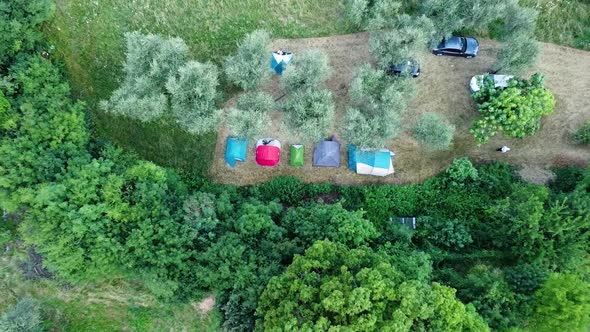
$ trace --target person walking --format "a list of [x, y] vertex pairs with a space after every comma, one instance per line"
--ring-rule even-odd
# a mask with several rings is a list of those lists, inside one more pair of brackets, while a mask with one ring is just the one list
[[504, 146], [501, 147], [496, 150], [500, 152], [502, 153], [505, 153], [511, 150], [510, 149], [510, 148], [504, 145]]

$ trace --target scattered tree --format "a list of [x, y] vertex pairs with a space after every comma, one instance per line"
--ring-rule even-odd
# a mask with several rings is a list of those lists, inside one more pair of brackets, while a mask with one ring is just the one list
[[334, 102], [330, 91], [322, 89], [307, 89], [296, 92], [290, 96], [289, 100], [286, 101], [283, 106], [285, 113], [287, 125], [291, 131], [302, 137], [312, 141], [316, 141], [326, 136], [332, 125], [334, 113]]
[[521, 138], [535, 134], [539, 130], [541, 117], [554, 112], [555, 100], [551, 92], [543, 86], [543, 77], [539, 74], [534, 74], [529, 81], [517, 78], [509, 80], [509, 86], [505, 88], [496, 88], [492, 79], [487, 76], [484, 80], [482, 89], [472, 96], [478, 104], [478, 110], [483, 118], [474, 121], [471, 130], [479, 144], [485, 143], [501, 129], [506, 137]]
[[227, 124], [232, 135], [248, 139], [253, 139], [259, 137], [269, 125], [272, 121], [270, 115], [275, 107], [275, 103], [271, 95], [260, 92], [247, 92], [238, 98], [237, 104], [235, 108], [230, 109], [227, 119]]
[[[349, 143], [357, 145], [360, 149], [377, 148], [383, 148], [387, 142], [396, 138], [402, 130], [401, 117], [393, 112], [376, 112], [373, 114], [361, 111], [361, 109], [349, 107], [345, 115], [343, 133], [345, 138]], [[382, 114], [381, 116], [376, 114]]]
[[520, 74], [535, 64], [537, 60], [540, 51], [538, 42], [532, 36], [521, 34], [508, 39], [503, 43], [501, 48], [498, 53], [497, 59], [493, 67], [495, 73], [503, 73], [515, 75]]
[[419, 53], [423, 52], [431, 38], [432, 26], [432, 22], [427, 18], [423, 16], [416, 18], [412, 18], [406, 15], [404, 15], [398, 19], [401, 24], [397, 27], [391, 30], [378, 31], [371, 34], [370, 49], [380, 68], [386, 70], [392, 65], [400, 64], [409, 60], [416, 60]]
[[158, 118], [168, 109], [168, 100], [166, 94], [166, 83], [171, 75], [175, 75], [180, 67], [184, 65], [188, 59], [188, 46], [179, 38], [164, 39], [157, 35], [150, 34], [144, 35], [137, 31], [125, 34], [127, 45], [126, 61], [124, 67], [125, 76], [123, 84], [114, 92], [109, 100], [101, 102], [101, 108], [106, 111], [130, 117], [147, 123]]
[[345, 16], [354, 26], [363, 30], [378, 30], [389, 27], [392, 25], [402, 6], [402, 3], [398, 1], [386, 0], [376, 0], [372, 1], [366, 0], [347, 0], [345, 3]]
[[235, 84], [245, 90], [253, 90], [270, 77], [270, 70], [268, 66], [269, 57], [271, 53], [270, 36], [265, 30], [255, 30], [246, 36], [242, 42], [238, 46], [236, 53], [225, 60], [224, 65], [224, 71], [228, 79]]
[[455, 128], [437, 113], [425, 113], [420, 116], [413, 130], [413, 136], [427, 151], [431, 151], [447, 149], [451, 144]]
[[324, 81], [331, 75], [331, 69], [329, 65], [329, 59], [326, 53], [319, 50], [312, 49], [303, 52], [296, 58], [294, 63], [289, 65], [281, 77], [281, 81], [282, 83], [288, 91], [294, 91], [302, 89], [307, 89], [311, 88], [315, 89], [321, 86]]
[[218, 109], [215, 104], [217, 96], [218, 76], [218, 71], [216, 66], [212, 64], [203, 64], [193, 61], [187, 63], [179, 69], [177, 75], [171, 75], [168, 80], [166, 86], [168, 92], [171, 96], [172, 111], [174, 112], [177, 123], [190, 132], [196, 134], [202, 134], [215, 129], [222, 111]]

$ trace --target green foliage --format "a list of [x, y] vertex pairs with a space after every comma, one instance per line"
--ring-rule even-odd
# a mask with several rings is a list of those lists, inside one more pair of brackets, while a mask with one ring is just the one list
[[271, 53], [270, 41], [270, 37], [269, 33], [263, 30], [255, 30], [246, 36], [238, 46], [236, 53], [225, 60], [224, 65], [224, 71], [228, 79], [236, 85], [245, 90], [253, 90], [264, 82], [270, 75], [270, 70], [268, 66], [269, 57]]
[[101, 108], [106, 111], [131, 117], [143, 122], [148, 122], [158, 118], [165, 113], [168, 107], [168, 100], [165, 94], [166, 83], [171, 75], [175, 75], [188, 59], [189, 50], [186, 44], [179, 38], [164, 39], [157, 35], [149, 34], [145, 35], [137, 32], [126, 33], [127, 49], [125, 67], [125, 78], [122, 85], [114, 91], [109, 101], [101, 101]]
[[181, 127], [194, 134], [202, 134], [216, 129], [218, 121], [222, 111], [218, 109], [215, 104], [217, 97], [218, 75], [218, 71], [216, 66], [212, 64], [202, 64], [194, 61], [190, 61], [178, 69], [177, 75], [170, 75], [166, 84], [166, 88], [171, 97], [171, 106], [177, 122]]
[[571, 135], [571, 139], [577, 144], [586, 144], [586, 145], [590, 144], [590, 120], [588, 120]]
[[348, 21], [356, 27], [362, 30], [378, 30], [389, 27], [393, 24], [395, 18], [399, 13], [402, 6], [402, 2], [390, 0], [377, 0], [373, 1], [363, 0], [347, 0], [345, 3], [345, 16]]
[[286, 123], [289, 129], [296, 135], [310, 141], [317, 141], [327, 136], [331, 128], [334, 115], [335, 106], [332, 94], [329, 90], [323, 89], [308, 89], [295, 92], [284, 104], [283, 108], [285, 112]]
[[454, 31], [456, 31], [464, 27], [464, 21], [465, 19], [463, 9], [464, 1], [460, 0], [428, 0], [421, 3], [421, 12], [432, 20], [436, 32], [434, 38], [437, 42], [443, 38], [450, 37]]
[[369, 244], [371, 240], [377, 237], [377, 231], [371, 222], [365, 219], [363, 211], [350, 212], [342, 208], [341, 204], [328, 205], [320, 204], [315, 204], [310, 206], [290, 209], [283, 218], [282, 225], [284, 227], [297, 238], [297, 247], [302, 251], [310, 246], [317, 240], [327, 240], [344, 244], [351, 248]]
[[281, 76], [281, 82], [287, 91], [297, 91], [303, 89], [316, 89], [322, 86], [325, 81], [330, 77], [332, 70], [329, 64], [329, 59], [328, 55], [321, 51], [316, 49], [311, 49], [303, 52], [295, 58], [294, 63], [289, 65]]
[[398, 21], [395, 28], [391, 30], [379, 31], [371, 34], [370, 45], [370, 51], [381, 69], [387, 70], [392, 65], [399, 64], [412, 59], [416, 59], [419, 53], [425, 50], [427, 45], [430, 40], [433, 28], [432, 23], [426, 16], [412, 17], [404, 15], [397, 18]]
[[449, 220], [445, 219], [429, 217], [423, 217], [418, 220], [418, 226], [414, 236], [416, 240], [425, 244], [425, 246], [431, 245], [449, 250], [459, 250], [463, 249], [473, 242], [473, 240], [469, 231], [469, 227], [465, 221], [454, 219]]
[[453, 162], [446, 170], [444, 179], [447, 184], [453, 187], [462, 187], [477, 180], [478, 178], [478, 171], [469, 160], [466, 156], [465, 158], [455, 159]]
[[5, 208], [11, 211], [17, 208], [24, 196], [35, 191], [34, 187], [38, 184], [58, 180], [72, 166], [85, 161], [86, 155], [84, 151], [89, 136], [85, 128], [82, 103], [73, 103], [69, 98], [69, 88], [56, 68], [48, 61], [40, 57], [31, 57], [11, 69], [11, 75], [6, 77], [5, 94], [12, 103], [14, 112], [10, 116], [10, 122], [14, 123], [14, 130], [2, 134], [8, 134], [0, 142], [0, 200]]
[[533, 135], [539, 130], [542, 116], [552, 113], [555, 105], [555, 100], [552, 93], [543, 86], [543, 77], [539, 74], [534, 74], [529, 81], [517, 78], [510, 80], [508, 88], [495, 88], [492, 80], [488, 76], [484, 80], [484, 87], [472, 96], [478, 105], [478, 110], [482, 118], [474, 121], [471, 131], [480, 145], [485, 143], [500, 130], [508, 137], [521, 138]]
[[516, 35], [506, 40], [498, 53], [497, 60], [493, 66], [494, 71], [497, 72], [515, 75], [521, 74], [535, 64], [538, 58], [540, 51], [539, 43], [531, 36], [523, 34], [519, 35]]
[[535, 295], [535, 307], [532, 319], [532, 324], [535, 330], [540, 331], [553, 331], [557, 330], [578, 331], [585, 331], [590, 323], [590, 316], [587, 315], [590, 311], [590, 285], [587, 281], [581, 280], [578, 276], [569, 274], [552, 274], [542, 288], [537, 291]]
[[452, 125], [437, 113], [424, 113], [419, 118], [413, 130], [413, 137], [428, 151], [443, 150], [448, 148], [451, 144], [455, 127]]
[[260, 137], [271, 122], [270, 113], [275, 109], [275, 103], [273, 99], [269, 94], [261, 92], [247, 92], [238, 98], [237, 104], [235, 108], [230, 109], [226, 122], [231, 133], [235, 136], [250, 139], [254, 139]]
[[395, 138], [402, 131], [401, 115], [405, 112], [407, 105], [415, 93], [415, 84], [410, 78], [391, 78], [383, 71], [373, 69], [367, 64], [360, 67], [356, 73], [351, 84], [350, 95], [354, 105], [348, 108], [345, 116], [344, 135], [349, 142], [357, 145], [361, 148], [379, 148], [384, 146], [386, 142]]
[[12, 307], [7, 310], [2, 316], [0, 320], [0, 331], [5, 332], [39, 332], [43, 330], [41, 326], [42, 321], [41, 317], [40, 308], [38, 301], [34, 299], [26, 297], [27, 298], [22, 298]]
[[349, 143], [357, 145], [360, 149], [379, 148], [383, 148], [387, 142], [396, 138], [402, 130], [401, 120], [400, 116], [390, 112], [384, 114], [380, 117], [371, 115], [356, 108], [351, 107], [347, 109], [344, 120], [345, 124], [343, 129], [344, 137]]
[[574, 165], [564, 167], [551, 169], [555, 175], [555, 178], [549, 182], [549, 187], [553, 192], [558, 193], [562, 192], [563, 193], [571, 192], [575, 190], [577, 184], [583, 179], [583, 175], [584, 169], [578, 166]]
[[16, 58], [27, 53], [32, 53], [37, 50], [42, 42], [42, 34], [39, 28], [42, 23], [48, 20], [52, 17], [55, 10], [55, 6], [53, 2], [49, 0], [12, 0], [8, 1], [3, 1], [0, 10], [0, 73], [4, 74], [5, 71]]
[[0, 132], [3, 136], [7, 134], [12, 130], [16, 129], [16, 124], [18, 120], [17, 114], [13, 111], [9, 102], [5, 97], [2, 91], [0, 89]]
[[296, 256], [293, 262], [282, 275], [271, 279], [262, 296], [257, 312], [262, 318], [256, 325], [257, 330], [271, 330], [288, 328], [322, 330], [334, 329], [365, 330], [404, 330], [429, 328], [442, 331], [485, 331], [489, 329], [472, 309], [461, 304], [454, 296], [455, 290], [435, 283], [431, 286], [418, 281], [403, 278], [400, 272], [390, 262], [386, 254], [377, 254], [367, 248], [349, 249], [345, 246], [327, 241], [319, 241], [309, 248], [303, 256]]

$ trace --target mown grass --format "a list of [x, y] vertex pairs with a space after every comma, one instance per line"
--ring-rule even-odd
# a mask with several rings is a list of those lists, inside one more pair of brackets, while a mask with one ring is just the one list
[[160, 303], [137, 285], [122, 281], [109, 284], [93, 284], [70, 286], [50, 279], [34, 280], [25, 279], [18, 266], [25, 258], [24, 254], [11, 251], [11, 254], [0, 257], [0, 314], [23, 297], [28, 296], [36, 299], [40, 302], [44, 331], [63, 331], [67, 332], [92, 331], [100, 332], [107, 331], [219, 331], [221, 319], [219, 312], [215, 310], [203, 317], [192, 303], [182, 304]]
[[586, 50], [590, 50], [590, 1], [586, 0], [520, 0], [521, 4], [528, 7], [535, 8], [539, 14], [537, 22], [536, 35], [539, 40], [572, 47]]
[[142, 124], [106, 114], [96, 109], [96, 105], [99, 100], [108, 98], [121, 81], [125, 47], [123, 36], [125, 32], [136, 30], [183, 38], [189, 46], [195, 59], [220, 63], [224, 57], [234, 50], [238, 41], [247, 33], [258, 28], [264, 28], [277, 37], [301, 37], [320, 36], [350, 32], [351, 28], [342, 17], [343, 7], [341, 0], [314, 1], [285, 0], [106, 0], [55, 0], [57, 9], [55, 18], [45, 29], [55, 49], [56, 55], [64, 60], [75, 97], [87, 101], [91, 123], [97, 135], [107, 138], [122, 146], [136, 151], [140, 156], [163, 165], [203, 174], [212, 160], [215, 141], [215, 133], [197, 137], [180, 130], [176, 125], [159, 122], [148, 124]]

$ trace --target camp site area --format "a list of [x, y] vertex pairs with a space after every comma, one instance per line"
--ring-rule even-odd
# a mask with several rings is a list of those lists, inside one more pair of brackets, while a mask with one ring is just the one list
[[[312, 167], [312, 155], [315, 142], [302, 142], [280, 127], [283, 114], [277, 110], [273, 115], [273, 123], [269, 125], [267, 136], [278, 140], [282, 143], [281, 159], [277, 167], [261, 167], [255, 163], [255, 141], [249, 141], [246, 162], [238, 162], [235, 168], [229, 167], [224, 160], [225, 146], [229, 131], [221, 124], [218, 134], [214, 161], [209, 172], [211, 177], [222, 183], [245, 185], [264, 182], [278, 175], [292, 175], [309, 182], [330, 182], [338, 184], [387, 183], [401, 184], [421, 181], [436, 174], [449, 165], [453, 159], [468, 156], [474, 161], [483, 162], [494, 160], [506, 161], [520, 169], [521, 175], [531, 181], [542, 182], [546, 180], [546, 168], [568, 164], [584, 164], [590, 157], [589, 150], [571, 143], [568, 138], [569, 133], [590, 117], [590, 53], [556, 45], [542, 43], [539, 61], [528, 73], [541, 72], [545, 75], [546, 86], [552, 90], [556, 99], [555, 112], [543, 118], [541, 128], [536, 135], [522, 139], [504, 138], [500, 134], [492, 138], [490, 142], [479, 147], [469, 130], [473, 119], [477, 117], [476, 106], [469, 93], [469, 79], [475, 75], [489, 72], [499, 48], [499, 42], [481, 38], [479, 55], [472, 59], [449, 57], [438, 57], [425, 53], [419, 58], [422, 74], [416, 80], [418, 89], [416, 97], [408, 108], [404, 132], [396, 139], [388, 143], [386, 147], [395, 153], [393, 164], [396, 173], [383, 177], [359, 175], [348, 169], [348, 145], [340, 133], [345, 108], [349, 100], [348, 91], [355, 68], [372, 60], [368, 50], [369, 33], [358, 33], [324, 38], [288, 39], [278, 39], [273, 41], [273, 48], [292, 51], [295, 55], [309, 49], [319, 49], [329, 55], [333, 73], [326, 84], [335, 98], [336, 114], [332, 132], [341, 141], [339, 168], [325, 167]], [[411, 136], [410, 129], [418, 116], [426, 112], [437, 112], [445, 115], [456, 128], [452, 146], [447, 150], [436, 152], [425, 152]], [[289, 166], [289, 145], [300, 143], [305, 144], [305, 159], [303, 168]], [[277, 98], [281, 96], [278, 76], [274, 75], [268, 85], [263, 88]], [[497, 152], [497, 148], [504, 145], [509, 146], [512, 151], [504, 154]], [[233, 97], [225, 106], [226, 110], [236, 103]]]

